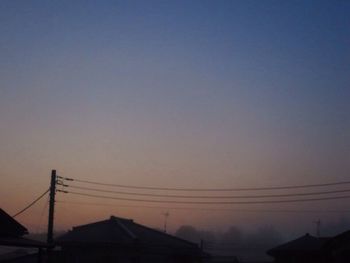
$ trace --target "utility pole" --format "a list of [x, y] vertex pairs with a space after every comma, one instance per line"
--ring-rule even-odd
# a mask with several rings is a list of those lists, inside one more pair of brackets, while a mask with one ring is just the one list
[[48, 222], [47, 241], [47, 242], [50, 246], [53, 242], [53, 238], [54, 218], [54, 209], [55, 203], [56, 183], [56, 170], [52, 170], [51, 174], [50, 193], [49, 209]]

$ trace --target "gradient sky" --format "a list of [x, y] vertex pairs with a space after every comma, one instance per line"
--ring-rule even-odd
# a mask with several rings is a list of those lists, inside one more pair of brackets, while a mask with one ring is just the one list
[[[48, 188], [50, 169], [56, 169], [61, 176], [124, 184], [181, 187], [232, 187], [282, 185], [347, 180], [350, 169], [350, 1], [344, 1], [62, 1], [3, 1], [0, 5], [0, 187], [1, 207], [12, 215]], [[221, 212], [170, 210], [170, 229], [186, 224], [219, 229], [232, 224], [243, 225], [274, 224], [281, 227], [291, 226], [297, 217], [304, 229], [311, 231], [313, 221], [319, 218], [330, 221], [346, 215], [340, 213], [304, 214], [226, 211]], [[56, 225], [60, 229], [108, 217], [112, 214], [133, 218], [139, 222], [162, 228], [164, 209], [145, 209], [117, 206], [138, 204], [110, 201], [118, 207], [77, 206], [66, 204], [57, 204]], [[231, 209], [349, 209], [346, 200], [304, 204], [224, 207]], [[46, 224], [44, 200], [17, 219], [34, 231], [45, 230]], [[57, 200], [103, 202], [103, 200], [87, 199], [58, 194]]]

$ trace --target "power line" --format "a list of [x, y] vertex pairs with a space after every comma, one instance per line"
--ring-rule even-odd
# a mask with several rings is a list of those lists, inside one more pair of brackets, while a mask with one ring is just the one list
[[24, 208], [18, 212], [14, 215], [11, 217], [15, 217], [19, 215], [28, 209], [32, 206], [37, 202], [48, 193], [50, 189], [47, 190], [41, 195], [28, 205]]
[[228, 201], [212, 202], [202, 201], [204, 202], [196, 201], [182, 201], [166, 200], [168, 201], [162, 200], [137, 199], [128, 198], [114, 197], [101, 195], [97, 195], [78, 192], [66, 191], [58, 190], [58, 191], [75, 195], [85, 196], [90, 197], [106, 199], [110, 199], [128, 201], [142, 202], [151, 203], [161, 203], [184, 204], [197, 204], [201, 205], [208, 204], [220, 204], [224, 205], [235, 204], [261, 204], [284, 203], [296, 203], [300, 202], [319, 201], [330, 200], [345, 199], [350, 198], [350, 195], [345, 196], [327, 197], [318, 198], [300, 199], [278, 200], [251, 201]]
[[136, 208], [157, 209], [180, 210], [189, 210], [212, 211], [217, 211], [240, 212], [246, 212], [259, 213], [263, 212], [270, 213], [350, 213], [350, 210], [284, 210], [262, 209], [234, 209], [216, 208], [194, 207], [180, 207], [158, 206], [132, 205], [124, 205], [107, 203], [97, 203], [85, 202], [73, 201], [57, 200], [56, 203], [66, 204], [71, 205], [78, 205], [97, 206], [125, 208]]
[[43, 226], [41, 226], [42, 224], [42, 222], [45, 211], [47, 211], [47, 208], [49, 204], [49, 197], [47, 194], [47, 198], [45, 202], [42, 210], [40, 214], [39, 221], [38, 219], [39, 223], [36, 227], [36, 232], [40, 232], [38, 231], [43, 229], [39, 229]]
[[294, 185], [284, 186], [260, 187], [235, 188], [183, 188], [161, 187], [138, 186], [132, 185], [127, 185], [107, 183], [103, 183], [94, 181], [84, 180], [72, 178], [62, 177], [58, 177], [65, 180], [72, 181], [89, 184], [99, 185], [104, 186], [124, 188], [135, 189], [151, 190], [172, 191], [205, 191], [209, 192], [220, 191], [252, 191], [275, 190], [297, 189], [306, 188], [311, 188], [318, 187], [333, 186], [350, 184], [350, 181], [335, 182], [315, 184]]
[[125, 195], [142, 196], [156, 197], [173, 198], [181, 198], [204, 199], [230, 199], [237, 198], [235, 199], [252, 198], [275, 198], [286, 197], [303, 196], [322, 195], [326, 194], [343, 193], [350, 192], [350, 189], [338, 190], [324, 191], [304, 193], [279, 194], [259, 195], [230, 195], [220, 196], [198, 195], [179, 195], [157, 194], [143, 193], [129, 192], [117, 191], [94, 188], [77, 186], [71, 185], [65, 185], [63, 186], [75, 189], [85, 190], [97, 192], [109, 193]]

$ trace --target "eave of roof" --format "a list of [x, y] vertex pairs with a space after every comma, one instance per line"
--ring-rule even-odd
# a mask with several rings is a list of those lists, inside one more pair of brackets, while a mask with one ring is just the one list
[[52, 247], [46, 243], [38, 241], [20, 237], [0, 237], [0, 245], [5, 246], [25, 247], [44, 248], [45, 248]]

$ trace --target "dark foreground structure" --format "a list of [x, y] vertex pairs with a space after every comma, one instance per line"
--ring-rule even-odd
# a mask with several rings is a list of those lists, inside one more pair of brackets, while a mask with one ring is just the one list
[[330, 238], [320, 238], [316, 237], [306, 234], [306, 235], [281, 245], [270, 250], [266, 253], [274, 258], [274, 262], [279, 263], [290, 263], [294, 262], [307, 263], [312, 263], [314, 262], [321, 263], [325, 262], [325, 258], [323, 254], [323, 248], [329, 239]]
[[[22, 237], [27, 234], [28, 234], [28, 230], [22, 225], [0, 208], [0, 246], [12, 247], [21, 248], [30, 248], [37, 249], [37, 253], [29, 255], [23, 255], [19, 257], [15, 253], [11, 253], [11, 255], [4, 255], [0, 257], [0, 261], [3, 262], [44, 262], [43, 249], [50, 247], [45, 243], [29, 239]], [[21, 261], [18, 259], [21, 258]]]
[[350, 230], [341, 234], [331, 238], [323, 237], [315, 237], [308, 234], [267, 251], [267, 254], [273, 257], [275, 263], [350, 263]]
[[171, 263], [176, 262], [187, 263], [202, 262], [203, 254], [198, 246], [195, 244], [136, 223], [132, 220], [111, 216], [109, 219], [93, 223], [75, 227], [70, 231], [56, 240], [56, 245], [61, 248], [60, 252], [56, 254], [58, 262], [82, 262], [86, 263], [99, 262], [121, 262], [125, 263], [148, 262], [167, 262]]

